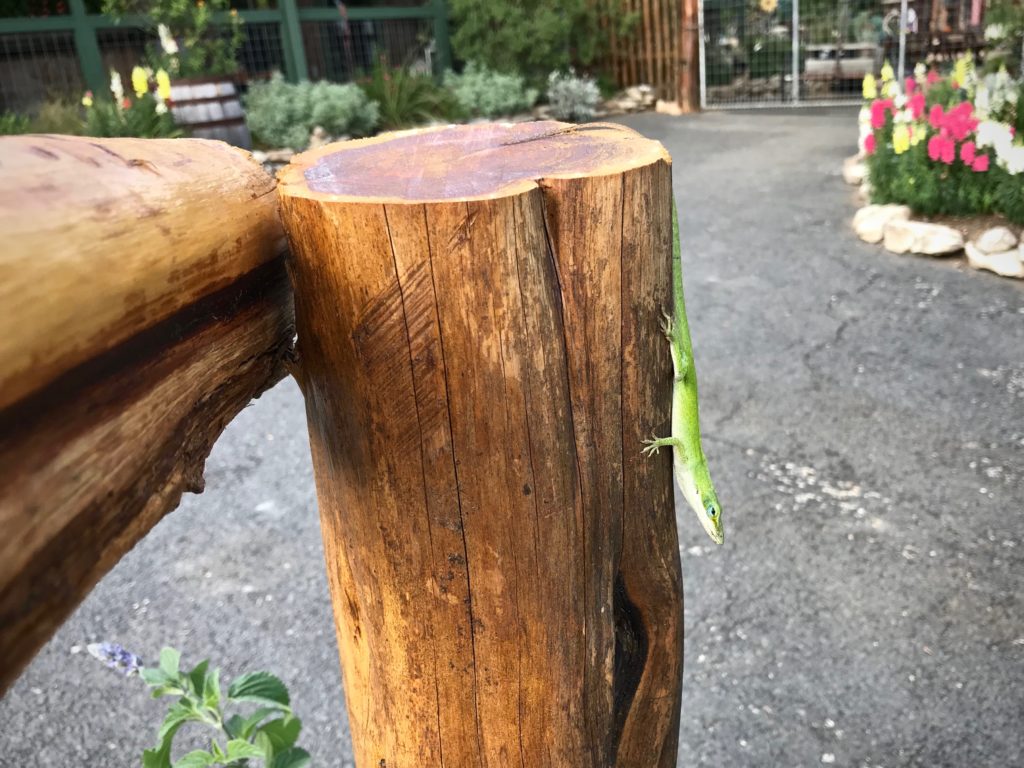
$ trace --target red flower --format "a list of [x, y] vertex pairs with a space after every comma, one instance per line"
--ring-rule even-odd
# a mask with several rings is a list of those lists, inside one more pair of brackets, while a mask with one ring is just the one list
[[867, 155], [872, 155], [876, 150], [876, 140], [873, 133], [867, 136], [864, 141], [864, 148]]
[[977, 156], [972, 163], [971, 167], [974, 172], [986, 172], [989, 168], [989, 156], [982, 154]]
[[132, 105], [130, 98], [126, 97], [125, 97], [122, 102], [121, 106], [125, 109], [130, 109]]
[[917, 91], [908, 99], [908, 106], [911, 111], [914, 120], [916, 120], [920, 118], [924, 112], [926, 104], [925, 94], [921, 91]]
[[942, 106], [939, 104], [934, 104], [929, 113], [929, 122], [932, 127], [936, 129], [939, 129], [943, 127], [945, 120], [945, 115]]
[[916, 82], [913, 77], [905, 77], [905, 93], [908, 97], [915, 92], [916, 86]]
[[930, 161], [938, 161], [941, 154], [942, 137], [935, 135], [930, 138], [927, 145], [927, 150]]
[[933, 69], [927, 73], [926, 80], [929, 85], [933, 85], [941, 79], [938, 73]]

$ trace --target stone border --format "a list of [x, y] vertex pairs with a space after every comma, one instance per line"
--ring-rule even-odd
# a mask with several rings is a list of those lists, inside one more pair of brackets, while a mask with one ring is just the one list
[[[950, 257], [965, 254], [968, 265], [975, 269], [990, 271], [1005, 277], [1024, 279], [1024, 236], [1010, 227], [1000, 225], [985, 229], [971, 240], [966, 241], [962, 230], [944, 224], [911, 219], [911, 209], [904, 205], [891, 205], [865, 204], [854, 216], [852, 224], [855, 233], [865, 242], [880, 243], [890, 252], [899, 254], [910, 253], [940, 257]], [[862, 155], [856, 155], [844, 161], [842, 173], [845, 183], [858, 186], [861, 199], [866, 202], [871, 196]]]

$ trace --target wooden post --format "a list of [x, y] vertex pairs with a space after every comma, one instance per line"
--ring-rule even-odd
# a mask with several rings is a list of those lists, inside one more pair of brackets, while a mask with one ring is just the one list
[[333, 145], [301, 155], [279, 176], [282, 216], [291, 244], [301, 365], [328, 568], [357, 766], [361, 768], [675, 766], [682, 662], [682, 596], [669, 455], [644, 459], [640, 440], [669, 429], [671, 366], [659, 314], [670, 307], [670, 159], [661, 145], [624, 128], [598, 127], [551, 135], [570, 126], [544, 122], [512, 126], [482, 125], [428, 129]]
[[680, 108], [683, 113], [699, 112], [701, 108], [700, 95], [700, 79], [702, 75], [700, 70], [698, 0], [682, 0], [680, 73], [679, 92], [678, 98]]

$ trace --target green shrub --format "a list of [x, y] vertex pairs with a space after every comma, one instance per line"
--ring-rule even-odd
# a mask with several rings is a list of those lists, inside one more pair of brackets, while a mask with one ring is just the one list
[[781, 38], [770, 38], [766, 39], [758, 39], [750, 41], [747, 52], [747, 59], [749, 67], [749, 77], [754, 78], [765, 78], [777, 76], [781, 73], [788, 73], [791, 69], [792, 44], [790, 40]]
[[12, 112], [0, 113], [0, 135], [15, 135], [24, 134], [30, 132], [31, 119], [27, 116]]
[[489, 69], [486, 65], [469, 61], [461, 75], [450, 71], [445, 74], [444, 84], [454, 95], [462, 110], [469, 116], [490, 118], [508, 115], [530, 109], [539, 97], [536, 89], [526, 87], [524, 78], [520, 75], [499, 73]]
[[459, 104], [452, 92], [438, 86], [430, 76], [414, 74], [404, 68], [390, 68], [379, 60], [368, 79], [363, 80], [360, 84], [368, 98], [377, 103], [380, 111], [381, 127], [389, 130], [419, 125], [435, 120], [453, 120], [462, 116]]
[[570, 70], [568, 73], [552, 72], [548, 79], [547, 98], [552, 116], [559, 120], [584, 121], [592, 119], [600, 99], [600, 91], [593, 79], [578, 76]]
[[606, 51], [613, 30], [602, 25], [602, 13], [607, 26], [615, 25], [620, 39], [630, 34], [640, 16], [636, 13], [625, 13], [617, 0], [599, 3], [588, 0], [450, 0], [449, 5], [453, 26], [451, 41], [454, 54], [461, 60], [478, 62], [498, 72], [522, 72], [531, 84], [541, 86], [550, 71], [564, 70], [574, 65], [584, 67], [591, 65]]
[[97, 99], [86, 111], [86, 133], [91, 136], [102, 137], [176, 138], [185, 134], [176, 124], [169, 110], [150, 93], [134, 99], [124, 98], [120, 104], [108, 99]]
[[358, 86], [351, 84], [336, 84], [323, 81], [312, 83], [307, 81], [296, 84], [287, 83], [278, 72], [270, 81], [252, 84], [245, 99], [247, 122], [254, 139], [262, 145], [272, 147], [288, 147], [299, 151], [307, 146], [312, 129], [319, 125], [331, 136], [364, 136], [372, 133], [379, 120], [379, 109]]

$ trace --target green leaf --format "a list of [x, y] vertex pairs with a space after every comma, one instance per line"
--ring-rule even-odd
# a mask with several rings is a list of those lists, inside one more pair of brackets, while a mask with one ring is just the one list
[[273, 755], [283, 752], [294, 745], [297, 740], [302, 727], [300, 719], [293, 717], [285, 717], [273, 720], [265, 724], [258, 729], [257, 733], [265, 736], [271, 746]]
[[186, 754], [179, 760], [173, 764], [173, 768], [206, 768], [215, 764], [216, 758], [211, 754], [202, 750], [196, 750]]
[[233, 739], [228, 742], [226, 757], [228, 761], [235, 761], [247, 758], [263, 758], [264, 752], [255, 745], [243, 739]]
[[169, 679], [176, 679], [179, 673], [180, 656], [180, 652], [170, 647], [166, 647], [161, 650], [159, 664], [161, 669]]
[[234, 714], [224, 722], [224, 728], [230, 738], [244, 738], [248, 735], [243, 733], [246, 721], [240, 715]]
[[247, 718], [242, 718], [236, 715], [231, 718], [230, 722], [233, 728], [238, 719], [238, 730], [233, 730], [232, 735], [236, 737], [248, 739], [254, 730], [263, 720], [269, 716], [277, 714], [281, 711], [278, 707], [264, 707], [257, 710]]
[[191, 707], [179, 702], [171, 706], [168, 711], [158, 733], [158, 737], [162, 743], [169, 743], [177, 729], [186, 722], [202, 720], [199, 714]]
[[293, 747], [277, 755], [266, 768], [307, 768], [311, 763], [311, 757], [304, 749]]
[[153, 688], [150, 696], [155, 699], [170, 695], [173, 696], [182, 696], [185, 692], [180, 688], [173, 685], [166, 685]]
[[209, 660], [203, 660], [192, 669], [188, 674], [188, 678], [190, 682], [192, 690], [197, 697], [202, 697], [204, 691], [209, 663]]
[[143, 667], [139, 673], [141, 678], [147, 685], [154, 686], [163, 686], [167, 685], [169, 681], [166, 674], [160, 669], [155, 668]]
[[216, 668], [206, 676], [202, 689], [202, 697], [204, 705], [210, 709], [219, 710], [221, 696], [221, 692], [219, 682], [219, 669]]
[[166, 745], [152, 749], [148, 749], [143, 752], [142, 761], [142, 768], [171, 768], [170, 753], [170, 743]]
[[268, 672], [258, 671], [240, 676], [232, 681], [227, 694], [232, 701], [250, 701], [275, 707], [289, 712], [290, 698], [287, 689], [281, 680]]

